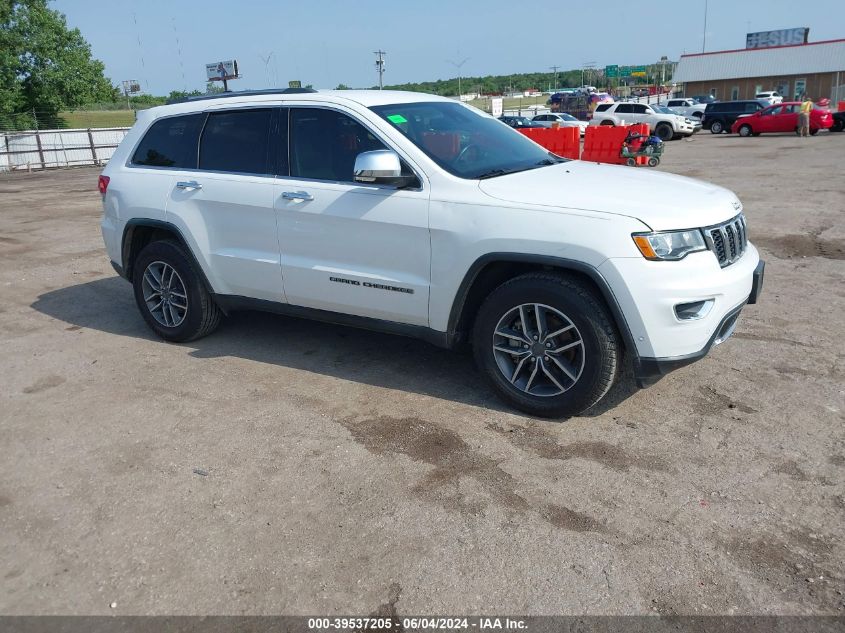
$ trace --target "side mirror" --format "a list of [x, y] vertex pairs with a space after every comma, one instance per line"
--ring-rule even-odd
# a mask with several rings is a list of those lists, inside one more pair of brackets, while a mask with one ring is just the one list
[[375, 150], [357, 154], [354, 165], [354, 180], [358, 182], [376, 184], [390, 184], [400, 186], [406, 186], [412, 178], [401, 175], [401, 164], [398, 154], [390, 150]]

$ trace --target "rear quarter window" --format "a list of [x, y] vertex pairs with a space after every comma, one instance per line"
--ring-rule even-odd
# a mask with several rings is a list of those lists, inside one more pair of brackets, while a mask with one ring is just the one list
[[596, 107], [595, 112], [603, 112], [609, 109], [613, 104], [601, 104]]
[[147, 131], [132, 157], [132, 164], [142, 166], [181, 168], [193, 169], [197, 167], [197, 141], [204, 114], [187, 115], [162, 118], [153, 123]]

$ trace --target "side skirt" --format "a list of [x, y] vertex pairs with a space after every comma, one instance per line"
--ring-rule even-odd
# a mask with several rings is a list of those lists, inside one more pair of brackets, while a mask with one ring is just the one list
[[441, 348], [452, 348], [447, 333], [422, 326], [411, 325], [384, 320], [347, 314], [240, 296], [214, 294], [214, 299], [220, 308], [227, 314], [234, 311], [249, 310], [268, 312], [299, 318], [307, 319], [373, 331], [419, 339]]

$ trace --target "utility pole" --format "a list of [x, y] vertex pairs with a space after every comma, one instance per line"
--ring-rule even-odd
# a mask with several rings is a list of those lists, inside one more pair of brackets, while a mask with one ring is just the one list
[[458, 81], [459, 83], [458, 88], [458, 92], [459, 102], [462, 93], [461, 84], [461, 69], [464, 64], [471, 58], [467, 57], [460, 61], [461, 62], [456, 62], [452, 60], [445, 60], [454, 66], [458, 69]]
[[383, 75], [385, 68], [385, 62], [384, 57], [387, 52], [380, 50], [374, 52], [375, 55], [377, 55], [376, 67], [379, 77], [379, 90], [383, 90]]
[[557, 65], [552, 65], [554, 66], [550, 66], [550, 68], [554, 73], [554, 89], [556, 93], [558, 89], [558, 69], [561, 67]]
[[704, 7], [704, 21], [703, 32], [702, 53], [706, 52], [705, 51], [706, 45], [707, 18], [708, 10], [708, 0], [705, 0]]

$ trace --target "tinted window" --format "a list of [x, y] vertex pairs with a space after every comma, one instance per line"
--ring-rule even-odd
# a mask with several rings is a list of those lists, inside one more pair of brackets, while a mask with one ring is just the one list
[[755, 102], [746, 102], [745, 107], [745, 112], [753, 113], [763, 108], [762, 104]]
[[616, 113], [633, 113], [633, 106], [630, 104], [619, 104], [617, 108], [616, 109]]
[[196, 168], [197, 144], [197, 138], [204, 114], [199, 114], [170, 117], [158, 120], [151, 126], [138, 146], [132, 158], [132, 163], [138, 165], [179, 168]]
[[241, 109], [235, 111], [217, 112], [209, 114], [202, 136], [200, 147], [199, 168], [204, 170], [262, 174], [269, 174], [268, 157], [272, 109]]
[[373, 111], [413, 143], [443, 169], [456, 176], [470, 179], [495, 177], [514, 172], [537, 168], [556, 163], [560, 160], [519, 133], [496, 124], [493, 119], [459, 103], [442, 101], [433, 101], [418, 103], [406, 103], [371, 107]]
[[598, 112], [602, 112], [608, 110], [612, 104], [601, 104], [596, 107], [595, 111]]
[[290, 116], [290, 176], [326, 180], [352, 182], [355, 157], [362, 152], [387, 149], [379, 140], [362, 125], [350, 117], [342, 113], [326, 109], [314, 108], [292, 108]]
[[647, 107], [644, 105], [639, 104], [635, 104], [630, 106], [632, 108], [631, 112], [641, 114], [646, 114], [648, 111]]

